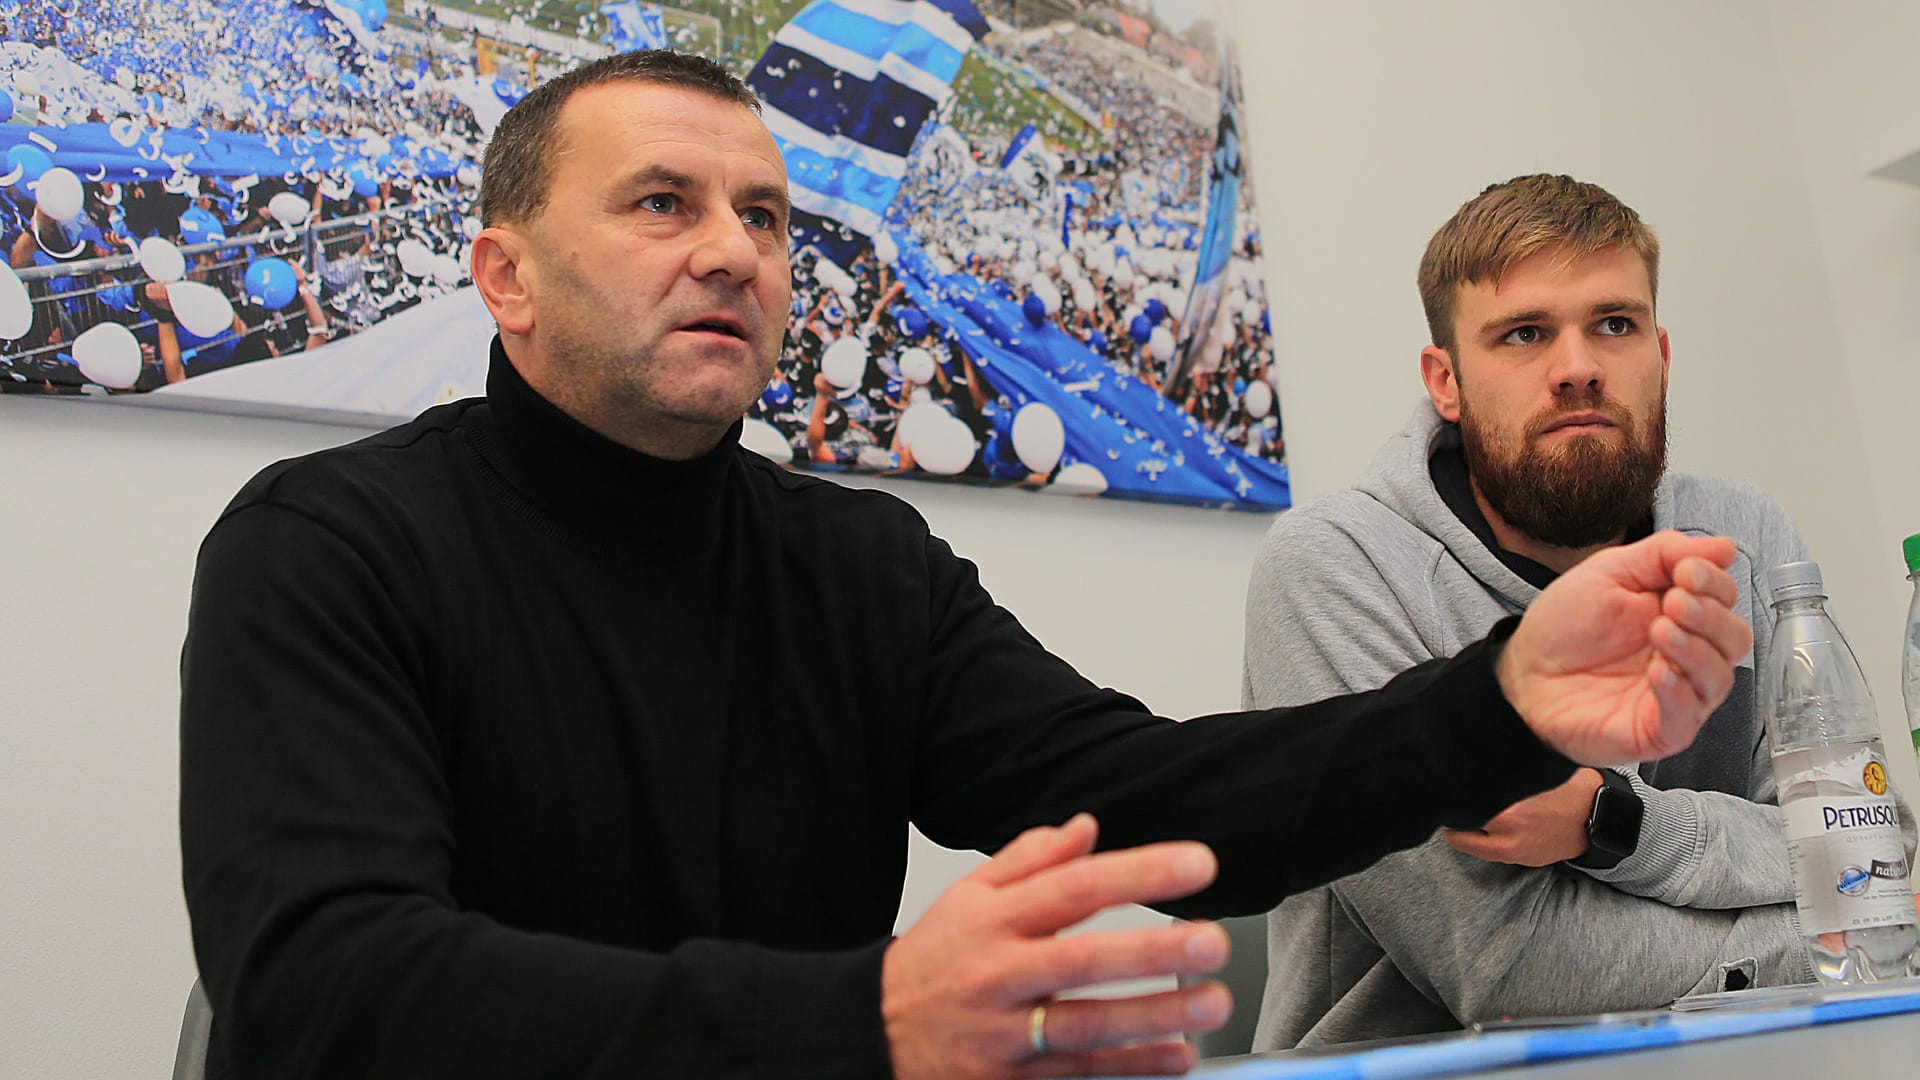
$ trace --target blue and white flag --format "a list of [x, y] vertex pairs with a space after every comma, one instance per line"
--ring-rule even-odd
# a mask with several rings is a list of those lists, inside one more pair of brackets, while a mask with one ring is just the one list
[[601, 5], [598, 10], [608, 19], [609, 29], [606, 40], [618, 52], [664, 48], [668, 45], [662, 10], [658, 5], [642, 5], [636, 0], [615, 0]]
[[1216, 146], [1211, 165], [1207, 212], [1201, 238], [1194, 282], [1179, 323], [1184, 336], [1165, 386], [1169, 395], [1182, 392], [1211, 332], [1225, 292], [1236, 233], [1236, 221], [1243, 167], [1240, 137], [1239, 91], [1232, 57], [1223, 51], [1221, 59], [1220, 115], [1218, 120]]
[[988, 24], [969, 0], [813, 0], [781, 28], [746, 80], [765, 102], [763, 118], [785, 157], [794, 206], [792, 235], [798, 245], [813, 244], [843, 264], [876, 233], [905, 176], [909, 152], [926, 122], [953, 95], [951, 84], [973, 43], [988, 34]]
[[1000, 162], [1000, 167], [1005, 170], [1016, 160], [1032, 141], [1037, 132], [1035, 125], [1029, 121], [1019, 130], [1011, 141]]

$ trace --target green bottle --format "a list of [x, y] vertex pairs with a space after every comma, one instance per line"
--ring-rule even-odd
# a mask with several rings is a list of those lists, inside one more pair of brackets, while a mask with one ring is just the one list
[[1910, 734], [1916, 754], [1920, 756], [1920, 533], [1906, 538], [1903, 544], [1903, 553], [1909, 573], [1908, 578], [1914, 585], [1914, 594], [1909, 608], [1904, 645], [1902, 668], [1902, 684], [1904, 701], [1910, 728]]

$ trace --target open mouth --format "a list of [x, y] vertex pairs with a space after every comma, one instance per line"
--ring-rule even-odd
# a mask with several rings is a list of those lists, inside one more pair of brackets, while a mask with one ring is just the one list
[[746, 341], [747, 336], [744, 326], [736, 320], [718, 317], [699, 320], [680, 326], [680, 330], [690, 332], [719, 334]]

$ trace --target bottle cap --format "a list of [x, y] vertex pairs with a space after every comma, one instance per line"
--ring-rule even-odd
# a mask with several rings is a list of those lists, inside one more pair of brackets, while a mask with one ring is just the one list
[[1772, 603], [1777, 604], [1785, 600], [1826, 595], [1819, 565], [1811, 561], [1800, 561], [1773, 567], [1766, 572], [1765, 581]]
[[1906, 538], [1903, 544], [1903, 554], [1910, 573], [1920, 573], [1920, 534], [1916, 534]]

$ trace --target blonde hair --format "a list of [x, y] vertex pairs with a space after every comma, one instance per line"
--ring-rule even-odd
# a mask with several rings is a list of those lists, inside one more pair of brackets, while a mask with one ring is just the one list
[[1659, 247], [1656, 236], [1635, 211], [1598, 186], [1561, 175], [1533, 174], [1492, 185], [1464, 205], [1433, 235], [1419, 266], [1418, 285], [1433, 344], [1452, 354], [1456, 348], [1453, 318], [1458, 289], [1469, 283], [1498, 282], [1512, 265], [1544, 249], [1564, 245], [1570, 262], [1621, 244], [1639, 253], [1646, 267], [1652, 296], [1657, 296]]

